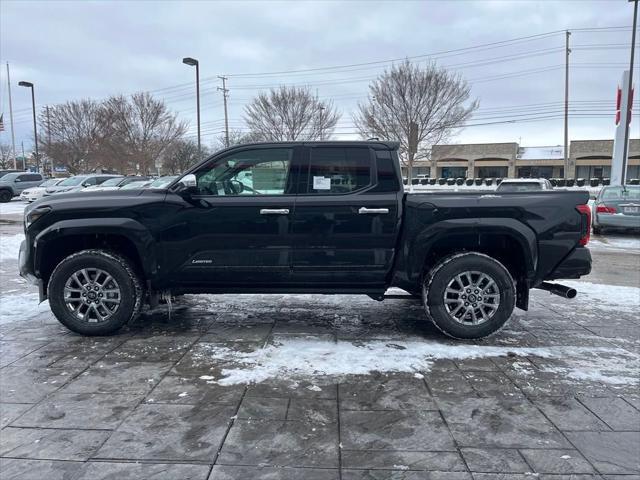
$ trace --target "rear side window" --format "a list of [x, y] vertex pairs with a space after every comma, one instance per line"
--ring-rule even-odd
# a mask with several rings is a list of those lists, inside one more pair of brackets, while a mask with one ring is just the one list
[[371, 158], [369, 148], [355, 147], [342, 148], [338, 147], [317, 147], [311, 149], [311, 153], [307, 186], [307, 192], [315, 194], [344, 194], [359, 190], [371, 184]]
[[378, 192], [396, 192], [400, 190], [398, 175], [394, 166], [394, 161], [390, 151], [386, 150], [380, 150], [376, 152], [377, 176], [377, 185], [373, 191]]

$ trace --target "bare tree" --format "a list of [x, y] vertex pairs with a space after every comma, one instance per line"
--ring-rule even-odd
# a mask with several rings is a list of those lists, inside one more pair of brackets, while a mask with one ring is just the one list
[[9, 169], [13, 168], [13, 162], [11, 145], [4, 143], [0, 143], [0, 169]]
[[[478, 100], [470, 100], [470, 87], [462, 77], [432, 63], [423, 68], [406, 60], [382, 74], [371, 83], [368, 103], [359, 105], [353, 119], [362, 137], [377, 137], [400, 141], [400, 157], [406, 165], [410, 177], [415, 158], [427, 158], [432, 145], [445, 141], [455, 127], [462, 126], [479, 106]], [[409, 147], [411, 123], [417, 124], [417, 152], [410, 151]]]
[[[239, 130], [230, 130], [229, 135], [229, 145], [230, 147], [243, 144], [264, 141], [259, 137], [251, 133], [244, 133]], [[226, 148], [226, 138], [224, 134], [220, 134], [215, 140], [213, 147], [214, 151], [222, 150], [222, 149]]]
[[340, 117], [331, 102], [322, 101], [313, 95], [308, 88], [302, 88], [281, 86], [266, 93], [259, 93], [245, 109], [244, 119], [248, 126], [253, 137], [265, 141], [285, 141], [325, 139], [330, 137]]
[[102, 108], [103, 116], [103, 131], [106, 145], [113, 156], [114, 161], [121, 171], [134, 170], [138, 172], [147, 173], [154, 171], [156, 162], [162, 159], [163, 153], [185, 134], [187, 127], [186, 123], [177, 121], [177, 115], [171, 113], [163, 102], [155, 99], [149, 93], [136, 93], [129, 98], [121, 95], [112, 97], [105, 101]]
[[79, 100], [49, 107], [49, 116], [42, 110], [39, 116], [40, 131], [44, 133], [41, 139], [43, 153], [55, 164], [66, 166], [69, 172], [73, 174], [88, 170], [96, 164], [100, 155], [102, 136], [100, 104], [91, 99]]
[[[183, 172], [200, 161], [197, 142], [190, 140], [178, 140], [167, 148], [163, 156], [163, 173], [175, 175]], [[202, 157], [205, 158], [208, 154], [206, 147], [202, 145]]]

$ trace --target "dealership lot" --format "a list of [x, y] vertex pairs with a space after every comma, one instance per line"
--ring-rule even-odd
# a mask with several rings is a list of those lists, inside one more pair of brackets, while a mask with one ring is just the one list
[[71, 333], [58, 324], [45, 304], [38, 306], [36, 292], [17, 276], [17, 256], [12, 252], [20, 238], [19, 207], [13, 202], [1, 215], [0, 310], [0, 466], [1, 478], [74, 479], [130, 478], [407, 479], [635, 479], [640, 477], [640, 317], [640, 239], [632, 236], [599, 236], [593, 240], [594, 272], [582, 282], [566, 282], [581, 292], [573, 302], [535, 290], [529, 312], [518, 311], [505, 329], [487, 340], [463, 343], [448, 340], [425, 322], [420, 304], [406, 299], [379, 303], [365, 297], [294, 295], [185, 296], [172, 306], [148, 312], [116, 337], [84, 338]]

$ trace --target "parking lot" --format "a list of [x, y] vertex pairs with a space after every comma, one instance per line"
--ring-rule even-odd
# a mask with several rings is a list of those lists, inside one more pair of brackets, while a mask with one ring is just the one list
[[171, 306], [149, 311], [117, 336], [97, 338], [78, 337], [59, 325], [45, 304], [38, 306], [36, 291], [17, 276], [17, 245], [21, 235], [21, 207], [15, 200], [0, 209], [0, 478], [7, 479], [389, 479], [626, 479], [640, 479], [640, 238], [628, 234], [593, 237], [594, 271], [589, 277], [565, 284], [578, 288], [579, 296], [571, 301], [534, 290], [529, 312], [518, 311], [503, 330], [484, 341], [457, 342], [444, 337], [426, 322], [420, 302], [405, 300], [379, 302], [358, 296], [267, 295], [186, 296]]

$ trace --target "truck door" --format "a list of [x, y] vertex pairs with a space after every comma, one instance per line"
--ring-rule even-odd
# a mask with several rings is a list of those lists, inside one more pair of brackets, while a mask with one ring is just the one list
[[[368, 288], [378, 289], [383, 287], [387, 276], [391, 270], [400, 218], [398, 174], [394, 171], [389, 151], [379, 153], [385, 158], [386, 172], [379, 175], [376, 166], [376, 151], [368, 146], [347, 146], [311, 145], [306, 149], [307, 166], [300, 169], [300, 186], [293, 226], [294, 247], [292, 279], [294, 283], [307, 286], [325, 286], [344, 290]], [[389, 178], [396, 181], [396, 186], [389, 185]]]
[[180, 202], [176, 220], [163, 235], [167, 262], [180, 283], [206, 285], [227, 290], [245, 287], [266, 288], [287, 282], [290, 276], [292, 243], [291, 224], [295, 206], [294, 158], [302, 147], [276, 146], [240, 148], [203, 166], [195, 173], [197, 180], [197, 192], [188, 201], [174, 194], [171, 203]]

